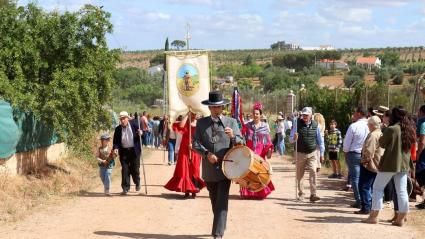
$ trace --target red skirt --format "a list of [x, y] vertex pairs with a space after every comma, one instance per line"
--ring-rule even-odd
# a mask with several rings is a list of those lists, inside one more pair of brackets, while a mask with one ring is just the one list
[[189, 149], [183, 150], [188, 147], [181, 147], [178, 154], [178, 158], [177, 162], [173, 176], [164, 187], [170, 191], [190, 193], [196, 193], [200, 191], [205, 186], [205, 182], [201, 179], [200, 174], [200, 166], [201, 156], [197, 153], [192, 150], [190, 150], [192, 154], [192, 159], [190, 162], [189, 157]]

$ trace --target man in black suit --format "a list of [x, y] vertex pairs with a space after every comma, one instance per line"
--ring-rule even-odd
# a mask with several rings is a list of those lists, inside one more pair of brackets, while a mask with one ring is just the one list
[[140, 191], [140, 161], [141, 151], [139, 134], [142, 134], [137, 121], [138, 119], [136, 116], [134, 120], [130, 120], [127, 112], [124, 111], [119, 114], [120, 124], [115, 129], [113, 140], [113, 148], [115, 153], [119, 155], [122, 169], [121, 172], [122, 176], [122, 180], [121, 185], [123, 190], [122, 195], [126, 195], [130, 188], [130, 174], [136, 186], [136, 191]]
[[207, 105], [212, 115], [198, 119], [193, 142], [193, 149], [197, 151], [203, 158], [202, 163], [202, 173], [208, 190], [214, 216], [213, 222], [212, 235], [215, 239], [222, 238], [226, 229], [228, 205], [229, 193], [231, 181], [225, 177], [221, 168], [222, 161], [227, 151], [235, 144], [244, 144], [244, 140], [242, 136], [237, 123], [235, 119], [227, 117], [222, 114], [224, 106], [230, 103], [228, 99], [224, 99], [221, 92], [214, 91], [209, 93], [209, 99], [201, 102], [202, 104]]

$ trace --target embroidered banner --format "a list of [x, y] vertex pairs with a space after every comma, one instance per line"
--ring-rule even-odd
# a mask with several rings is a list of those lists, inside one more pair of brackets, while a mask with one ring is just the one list
[[175, 51], [173, 52], [166, 52], [166, 64], [168, 84], [168, 93], [169, 98], [168, 102], [170, 119], [174, 121], [178, 115], [183, 115], [187, 113], [190, 106], [192, 111], [203, 115], [209, 115], [208, 107], [201, 104], [201, 101], [208, 99], [208, 95], [210, 90], [210, 79], [209, 72], [208, 51]]

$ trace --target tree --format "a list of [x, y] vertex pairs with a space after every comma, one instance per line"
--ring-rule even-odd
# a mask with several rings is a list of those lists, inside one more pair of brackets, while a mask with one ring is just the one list
[[10, 3], [10, 1], [8, 0], [0, 0], [0, 7], [6, 6], [6, 5]]
[[357, 82], [362, 82], [365, 76], [366, 72], [363, 68], [357, 66], [353, 66], [350, 71], [345, 75], [344, 79], [344, 83], [346, 87], [350, 87], [350, 88], [357, 84], [359, 83]]
[[352, 87], [359, 82], [363, 81], [362, 80], [358, 75], [346, 75], [344, 78], [344, 83], [346, 87], [350, 88]]
[[113, 85], [112, 75], [118, 61], [119, 51], [109, 50], [106, 40], [106, 34], [112, 32], [112, 25], [109, 20], [111, 15], [98, 7], [86, 4], [80, 11], [60, 13], [56, 12], [47, 13], [34, 4], [18, 7], [13, 3], [0, 8], [0, 45], [2, 49], [0, 53], [0, 95], [15, 107], [27, 112], [33, 112], [37, 118], [54, 127], [57, 134], [71, 146], [80, 146], [99, 129], [110, 127], [110, 118], [107, 111], [102, 108], [110, 102]]
[[264, 71], [262, 76], [261, 77], [261, 84], [263, 88], [264, 92], [271, 92], [273, 91], [287, 88], [288, 89], [293, 87], [296, 85], [293, 77], [292, 79], [291, 77], [286, 69], [279, 67], [272, 67]]
[[390, 78], [390, 74], [387, 68], [380, 68], [375, 71], [375, 78], [374, 76], [376, 82], [386, 84]]
[[249, 79], [242, 79], [244, 80], [240, 80], [237, 82], [237, 86], [241, 89], [246, 89], [244, 90], [253, 89], [252, 81]]
[[275, 56], [272, 60], [273, 65], [276, 66], [284, 67], [292, 69], [296, 69], [298, 71], [302, 70], [303, 68], [307, 68], [311, 67], [314, 63], [314, 54], [310, 52], [300, 52], [296, 53], [289, 53], [281, 55]]
[[383, 67], [384, 66], [396, 66], [399, 64], [400, 60], [400, 54], [396, 52], [389, 50], [385, 50], [383, 54], [380, 54], [377, 56], [381, 59]]
[[141, 69], [133, 67], [129, 68], [123, 69], [118, 69], [113, 75], [115, 82], [116, 86], [117, 86], [113, 93], [116, 99], [122, 99], [126, 100], [132, 104], [152, 105], [155, 99], [162, 98], [163, 90], [157, 90], [163, 87], [162, 82], [162, 76], [157, 74], [152, 76], [148, 74], [146, 70]]
[[169, 51], [169, 40], [167, 36], [165, 43], [164, 51], [165, 49], [165, 51]]
[[179, 50], [185, 47], [186, 46], [186, 42], [181, 40], [174, 40], [171, 44], [171, 46], [175, 47], [178, 51]]
[[249, 54], [244, 61], [243, 65], [247, 66], [254, 65], [255, 63], [251, 55], [252, 54]]
[[163, 53], [155, 55], [152, 59], [150, 59], [149, 63], [150, 61], [150, 66], [153, 66], [163, 64], [165, 65], [166, 57], [164, 53]]
[[404, 77], [404, 73], [402, 69], [400, 68], [396, 68], [392, 70], [391, 75], [392, 80], [393, 78], [393, 83], [399, 85], [401, 85], [403, 82]]

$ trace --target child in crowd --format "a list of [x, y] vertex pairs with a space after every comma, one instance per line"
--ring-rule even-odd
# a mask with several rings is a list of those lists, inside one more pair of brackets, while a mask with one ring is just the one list
[[105, 134], [101, 135], [100, 139], [101, 143], [101, 145], [98, 149], [96, 156], [98, 161], [100, 177], [104, 186], [104, 191], [105, 195], [110, 196], [109, 189], [110, 189], [111, 179], [112, 170], [115, 165], [115, 160], [113, 159], [117, 156], [113, 153], [113, 150], [110, 151], [108, 147], [109, 146], [110, 138], [109, 134]]
[[339, 151], [342, 145], [342, 138], [340, 130], [337, 128], [337, 123], [335, 120], [331, 120], [328, 131], [326, 131], [326, 141], [328, 150], [329, 158], [330, 161], [332, 166], [333, 172], [334, 173], [329, 176], [329, 178], [340, 178], [342, 177], [341, 172], [341, 168], [338, 156]]

